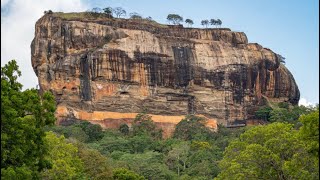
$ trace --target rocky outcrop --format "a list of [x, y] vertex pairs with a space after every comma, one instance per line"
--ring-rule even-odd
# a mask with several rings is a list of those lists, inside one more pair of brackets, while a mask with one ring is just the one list
[[280, 61], [280, 57], [271, 50], [254, 43], [248, 43], [246, 35], [242, 32], [234, 32], [229, 29], [208, 29], [186, 28], [179, 26], [167, 26], [144, 20], [113, 19], [103, 18], [67, 18], [69, 14], [55, 13], [45, 15], [36, 22], [35, 37], [31, 45], [32, 51], [32, 65], [39, 80], [40, 89], [52, 91], [58, 103], [58, 108], [56, 114], [59, 121], [71, 119], [87, 120], [108, 127], [116, 128], [123, 123], [131, 124], [136, 114], [145, 111], [150, 114], [158, 126], [163, 128], [167, 137], [171, 134], [176, 124], [187, 114], [194, 114], [202, 116], [208, 119], [208, 126], [216, 128], [217, 123], [228, 125], [248, 122], [254, 118], [254, 111], [261, 106], [269, 102], [289, 102], [296, 105], [299, 100], [299, 90], [292, 75]]

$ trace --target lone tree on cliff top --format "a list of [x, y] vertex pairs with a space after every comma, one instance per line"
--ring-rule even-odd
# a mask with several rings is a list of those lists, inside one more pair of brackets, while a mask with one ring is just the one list
[[209, 23], [209, 21], [207, 20], [202, 20], [201, 23], [201, 25], [206, 26], [206, 29]]
[[112, 17], [113, 13], [113, 9], [110, 7], [105, 8], [103, 9], [104, 13], [109, 17]]
[[125, 16], [126, 15], [126, 11], [121, 7], [117, 7], [113, 9], [113, 13], [119, 18], [122, 16]]
[[168, 19], [169, 23], [171, 22], [175, 25], [181, 24], [179, 23], [183, 21], [183, 17], [179, 16], [181, 15], [175, 14], [170, 14], [167, 16], [167, 21]]
[[186, 19], [185, 22], [186, 23], [187, 23], [191, 28], [194, 23], [193, 24], [193, 20], [189, 19]]

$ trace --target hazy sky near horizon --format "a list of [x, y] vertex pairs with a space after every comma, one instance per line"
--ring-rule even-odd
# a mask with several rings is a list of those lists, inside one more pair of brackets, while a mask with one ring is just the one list
[[200, 21], [204, 19], [218, 18], [222, 20], [222, 27], [227, 27], [234, 31], [240, 31], [246, 33], [249, 41], [261, 44], [264, 47], [269, 48], [285, 57], [286, 66], [294, 76], [300, 90], [302, 104], [314, 103], [319, 103], [319, 0], [266, 0], [230, 0], [226, 1], [220, 0], [203, 0], [199, 1], [191, 0], [95, 0], [1, 0], [1, 67], [11, 59], [16, 59], [22, 71], [21, 81], [26, 88], [36, 87], [37, 79], [31, 65], [31, 54], [30, 45], [34, 35], [34, 24], [43, 14], [43, 10], [48, 10], [68, 12], [83, 11], [97, 7], [103, 8], [108, 6], [115, 7], [122, 6], [128, 13], [135, 12], [140, 14], [144, 17], [150, 16], [159, 23], [167, 23], [166, 16], [170, 13], [176, 13], [186, 18], [194, 19], [194, 27], [201, 27]]

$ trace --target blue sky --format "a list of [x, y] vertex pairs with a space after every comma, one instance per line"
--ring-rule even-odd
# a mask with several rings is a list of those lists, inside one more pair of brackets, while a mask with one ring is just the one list
[[[139, 12], [143, 17], [150, 16], [155, 20], [161, 23], [166, 23], [166, 16], [170, 13], [176, 13], [186, 18], [194, 19], [194, 27], [201, 27], [200, 21], [204, 19], [218, 18], [222, 20], [222, 27], [227, 27], [232, 30], [245, 32], [250, 42], [255, 42], [270, 49], [286, 58], [286, 65], [293, 75], [299, 87], [303, 101], [314, 103], [319, 103], [319, 4], [318, 0], [230, 0], [200, 0], [202, 1], [189, 0], [93, 0], [25, 0], [35, 5], [28, 5], [34, 10], [34, 6], [39, 9], [43, 9], [41, 13], [34, 15], [32, 21], [41, 17], [43, 11], [50, 8], [54, 11], [77, 11], [89, 9], [96, 7], [104, 8], [109, 6], [114, 7], [122, 6], [128, 13], [133, 12]], [[5, 14], [1, 13], [1, 19], [8, 20], [13, 10], [18, 10], [12, 4], [20, 4], [23, 0], [1, 0], [1, 9], [6, 8]], [[11, 58], [9, 51], [1, 48], [1, 54], [5, 53], [6, 59]], [[31, 64], [26, 63], [24, 65], [27, 72], [28, 67], [32, 71]], [[7, 44], [9, 41], [1, 41], [2, 46]], [[31, 61], [29, 57], [22, 62]], [[30, 10], [29, 14], [35, 12]], [[30, 37], [34, 37], [32, 33]]]

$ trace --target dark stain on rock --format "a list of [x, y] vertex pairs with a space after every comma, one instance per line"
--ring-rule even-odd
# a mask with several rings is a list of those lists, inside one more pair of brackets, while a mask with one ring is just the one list
[[90, 101], [91, 99], [91, 94], [90, 77], [90, 72], [89, 65], [90, 67], [90, 62], [88, 58], [88, 55], [84, 55], [86, 56], [81, 57], [80, 62], [80, 91], [81, 99], [85, 101]]
[[192, 71], [191, 68], [192, 68], [191, 63], [195, 62], [194, 61], [192, 52], [190, 48], [186, 47], [172, 47], [174, 55], [174, 60], [175, 76], [174, 74], [175, 80], [175, 85], [179, 87], [187, 87], [191, 79], [193, 79]]

